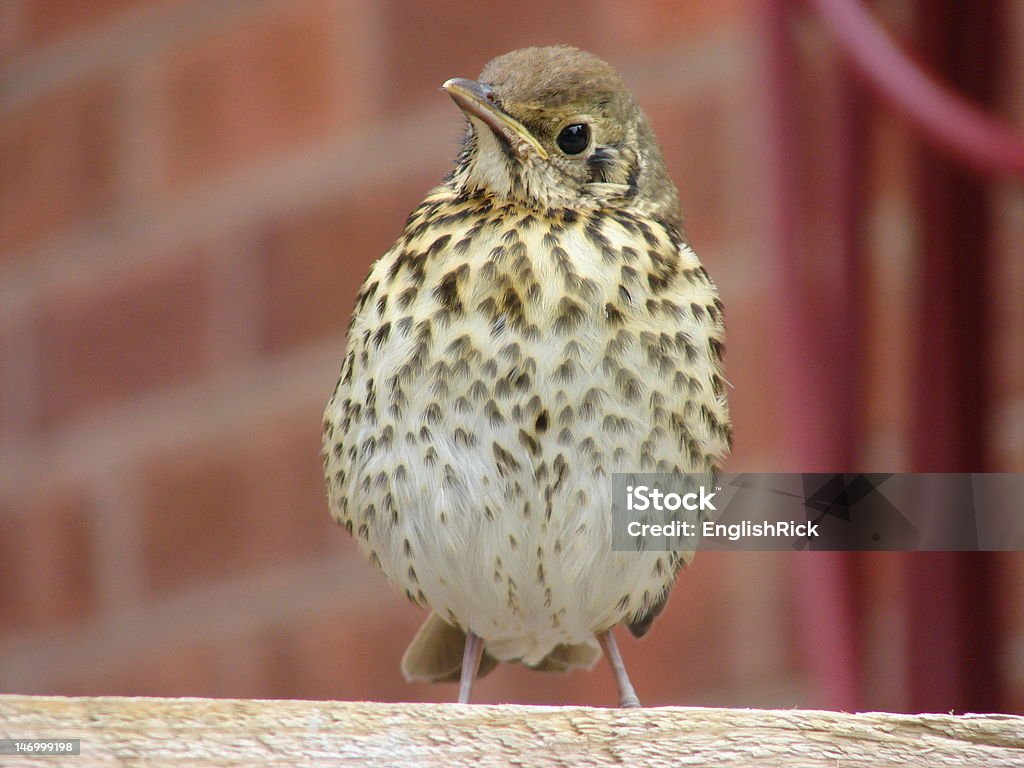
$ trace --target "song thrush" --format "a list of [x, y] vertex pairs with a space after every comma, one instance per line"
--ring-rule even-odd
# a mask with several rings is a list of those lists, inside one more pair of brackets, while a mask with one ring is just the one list
[[611, 65], [577, 48], [559, 46], [518, 50], [491, 60], [477, 80], [453, 79], [442, 85], [469, 120], [454, 171], [410, 215], [400, 239], [373, 266], [356, 300], [340, 379], [325, 412], [323, 457], [331, 512], [356, 538], [363, 551], [410, 600], [433, 610], [401, 661], [407, 679], [461, 680], [460, 701], [468, 701], [473, 679], [503, 660], [550, 671], [592, 666], [602, 647], [616, 674], [621, 706], [639, 706], [611, 632], [623, 622], [639, 637], [662, 609], [677, 571], [693, 553], [611, 551], [611, 478], [617, 472], [715, 472], [730, 448], [730, 427], [722, 373], [723, 315], [716, 288], [684, 237], [677, 193], [646, 117]]

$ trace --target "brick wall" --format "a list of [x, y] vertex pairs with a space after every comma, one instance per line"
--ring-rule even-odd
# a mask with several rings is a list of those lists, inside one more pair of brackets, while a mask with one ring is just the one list
[[[491, 56], [522, 45], [569, 42], [594, 50], [618, 66], [650, 114], [681, 194], [691, 239], [722, 289], [730, 323], [729, 374], [737, 440], [732, 470], [800, 469], [781, 450], [776, 271], [765, 255], [767, 181], [758, 4], [752, 0], [585, 2], [432, 3], [311, 0], [3, 0], [0, 4], [0, 688], [2, 692], [404, 699], [451, 699], [454, 687], [405, 684], [397, 660], [423, 615], [388, 587], [328, 517], [318, 461], [320, 417], [340, 365], [347, 314], [368, 265], [394, 241], [407, 214], [448, 168], [462, 130], [462, 117], [437, 87], [448, 76], [474, 76]], [[790, 557], [704, 554], [683, 578], [669, 609], [643, 644], [625, 642], [624, 652], [645, 703], [811, 706], [821, 702], [801, 660]], [[871, 328], [868, 468], [899, 469], [906, 464], [900, 405], [909, 396], [887, 322], [905, 343], [909, 319], [898, 298], [913, 282], [914, 240], [906, 127], [879, 113], [872, 118], [870, 236], [879, 320]], [[1021, 259], [1024, 199], [1009, 185], [1000, 188], [999, 411], [992, 427], [1004, 471], [1024, 467], [1024, 387]], [[551, 676], [505, 667], [479, 685], [480, 701], [609, 703], [613, 684], [603, 666], [591, 675]], [[1007, 671], [1024, 708], [1024, 627], [1012, 617]], [[881, 642], [872, 647], [871, 670], [900, 669], [896, 652]], [[1024, 67], [1018, 54], [1014, 114], [1024, 118]], [[1020, 593], [1024, 565], [1007, 558], [1006, 583]], [[896, 709], [900, 698], [883, 689], [874, 700]], [[824, 43], [809, 54], [827, 62], [832, 53]]]

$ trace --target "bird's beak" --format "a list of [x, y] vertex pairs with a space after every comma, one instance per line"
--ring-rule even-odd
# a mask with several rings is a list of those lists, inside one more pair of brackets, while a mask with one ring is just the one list
[[448, 93], [459, 108], [469, 116], [476, 117], [487, 125], [510, 145], [521, 157], [525, 157], [528, 151], [532, 150], [543, 160], [548, 160], [548, 154], [526, 127], [496, 106], [490, 87], [473, 80], [452, 77], [441, 86]]

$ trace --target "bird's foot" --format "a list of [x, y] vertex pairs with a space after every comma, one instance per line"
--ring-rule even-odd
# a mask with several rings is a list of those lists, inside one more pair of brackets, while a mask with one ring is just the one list
[[621, 708], [641, 708], [642, 706], [637, 696], [635, 695], [628, 695], [624, 696], [620, 699], [619, 706]]

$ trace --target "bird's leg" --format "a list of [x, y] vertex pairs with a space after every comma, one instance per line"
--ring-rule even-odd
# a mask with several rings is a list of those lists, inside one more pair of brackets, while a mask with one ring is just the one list
[[478, 671], [481, 661], [485, 642], [471, 631], [467, 631], [462, 667], [458, 703], [469, 704], [472, 686]]
[[598, 640], [615, 676], [619, 695], [619, 706], [625, 708], [637, 708], [641, 706], [640, 702], [630, 681], [623, 661], [611, 630], [597, 634]]

